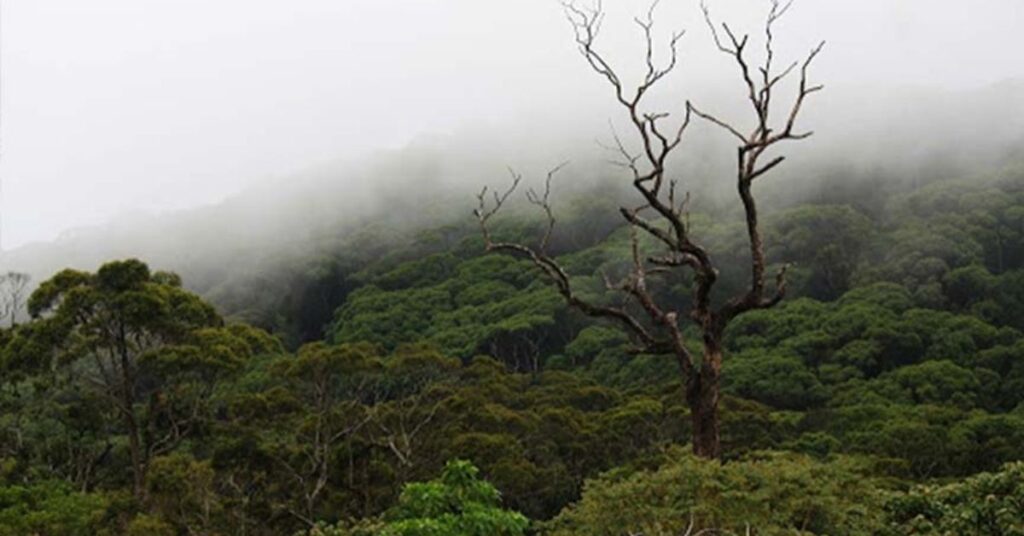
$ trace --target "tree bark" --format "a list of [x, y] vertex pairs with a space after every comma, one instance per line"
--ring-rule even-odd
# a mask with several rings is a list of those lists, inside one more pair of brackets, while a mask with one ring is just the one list
[[700, 370], [695, 370], [686, 380], [686, 398], [691, 414], [692, 438], [692, 447], [695, 455], [702, 458], [717, 459], [721, 456], [720, 424], [718, 406], [720, 395], [720, 382], [722, 355], [721, 346], [716, 340], [706, 344]]
[[140, 435], [139, 427], [134, 414], [135, 398], [135, 379], [133, 367], [124, 326], [121, 324], [118, 329], [118, 353], [120, 357], [121, 386], [121, 410], [128, 437], [133, 476], [133, 493], [135, 498], [140, 501], [145, 501], [145, 481], [146, 459]]
[[129, 445], [133, 477], [133, 493], [135, 498], [139, 500], [144, 500], [145, 490], [145, 465], [142, 453], [142, 446], [139, 437], [138, 427], [130, 406], [127, 411], [122, 411], [125, 426], [129, 441]]

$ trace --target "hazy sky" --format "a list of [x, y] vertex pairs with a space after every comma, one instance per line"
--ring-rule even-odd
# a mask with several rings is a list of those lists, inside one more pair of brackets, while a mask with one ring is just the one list
[[[125, 210], [157, 211], [213, 202], [252, 183], [286, 175], [324, 161], [357, 155], [370, 149], [400, 146], [423, 134], [456, 130], [470, 124], [499, 126], [525, 117], [537, 118], [565, 106], [586, 106], [607, 99], [606, 88], [587, 71], [572, 44], [570, 31], [556, 0], [2, 0], [2, 112], [0, 116], [3, 246], [53, 238], [65, 229], [102, 222]], [[833, 87], [866, 85], [935, 86], [950, 89], [970, 88], [1024, 75], [1018, 35], [1024, 24], [1024, 0], [800, 0], [780, 31], [784, 52], [803, 51], [818, 37], [830, 41], [815, 76]], [[662, 0], [664, 27], [681, 26], [690, 30], [682, 46], [689, 62], [682, 76], [712, 77], [726, 60], [708, 54], [708, 32], [696, 15], [696, 0]], [[628, 58], [635, 31], [625, 23], [647, 3], [631, 0], [604, 0], [609, 11], [605, 42], [615, 57]], [[742, 25], [761, 15], [768, 0], [711, 0], [716, 12]]]

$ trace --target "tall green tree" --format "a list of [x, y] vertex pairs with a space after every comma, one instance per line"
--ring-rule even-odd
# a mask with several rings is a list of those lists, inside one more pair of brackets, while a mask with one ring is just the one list
[[28, 300], [29, 313], [36, 319], [31, 330], [16, 334], [7, 348], [25, 362], [50, 373], [61, 382], [75, 384], [99, 397], [107, 413], [126, 438], [134, 497], [144, 499], [146, 476], [152, 458], [172, 451], [201, 425], [208, 414], [209, 396], [218, 378], [238, 368], [253, 353], [274, 350], [277, 343], [266, 334], [243, 326], [226, 327], [212, 306], [182, 288], [180, 278], [173, 274], [151, 271], [146, 264], [136, 259], [106, 263], [95, 274], [68, 269], [43, 282]]

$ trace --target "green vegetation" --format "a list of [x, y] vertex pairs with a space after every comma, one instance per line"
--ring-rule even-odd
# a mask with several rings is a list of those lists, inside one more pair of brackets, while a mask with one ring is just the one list
[[1014, 535], [1024, 533], [1024, 465], [1019, 463], [1005, 465], [998, 473], [983, 473], [960, 482], [944, 485], [929, 485], [919, 486], [905, 494], [895, 496], [885, 505], [891, 525], [889, 529], [892, 534], [991, 534]]
[[440, 477], [428, 482], [406, 484], [396, 504], [377, 519], [360, 521], [355, 527], [317, 525], [309, 532], [313, 536], [341, 536], [363, 534], [378, 534], [389, 536], [513, 536], [525, 535], [530, 520], [521, 514], [500, 509], [500, 493], [492, 485], [478, 478], [478, 469], [470, 463], [462, 460], [453, 460], [446, 464]]
[[841, 457], [824, 462], [801, 455], [777, 452], [753, 453], [725, 465], [697, 458], [678, 448], [667, 452], [665, 463], [655, 470], [614, 471], [588, 483], [583, 500], [565, 510], [549, 524], [552, 535], [592, 535], [641, 533], [666, 536], [686, 533], [687, 529], [712, 527], [743, 534], [748, 526], [765, 535], [802, 534], [876, 534], [883, 526], [883, 514], [878, 494], [880, 483], [872, 480], [865, 464]]
[[[1024, 173], [1013, 169], [965, 182], [935, 182], [902, 192], [868, 214], [857, 204], [777, 207], [764, 222], [772, 263], [792, 261], [790, 296], [775, 309], [754, 311], [735, 320], [724, 336], [722, 423], [723, 464], [690, 455], [691, 429], [673, 357], [635, 352], [619, 327], [572, 311], [524, 259], [483, 253], [481, 238], [470, 222], [454, 222], [442, 230], [395, 233], [382, 254], [348, 250], [315, 260], [286, 287], [327, 289], [333, 318], [323, 318], [324, 303], [313, 299], [307, 319], [324, 320], [322, 337], [285, 320], [271, 333], [222, 316], [176, 277], [134, 260], [109, 262], [94, 273], [66, 270], [43, 282], [26, 302], [33, 319], [0, 330], [0, 534], [288, 535], [677, 534], [711, 528], [758, 534], [1021, 534], [1024, 440], [1024, 221], [1014, 216], [1024, 204]], [[612, 303], [603, 276], [621, 274], [630, 236], [583, 207], [607, 202], [580, 194], [558, 223], [571, 240], [553, 240], [552, 249], [589, 301]], [[723, 268], [717, 300], [744, 285], [742, 227], [728, 214], [692, 214], [692, 222]], [[543, 224], [515, 210], [495, 222], [495, 234], [528, 242]], [[660, 299], [689, 303], [689, 280], [673, 276], [653, 287]], [[270, 303], [254, 295], [250, 313]]]

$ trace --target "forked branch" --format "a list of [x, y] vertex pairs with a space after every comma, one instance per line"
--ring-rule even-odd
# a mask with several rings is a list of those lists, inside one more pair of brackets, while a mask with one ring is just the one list
[[[495, 241], [489, 226], [491, 218], [503, 207], [510, 196], [521, 183], [521, 175], [513, 171], [511, 185], [501, 194], [494, 193], [493, 204], [488, 203], [486, 186], [477, 197], [479, 204], [474, 213], [478, 220], [487, 251], [503, 251], [519, 255], [531, 260], [553, 284], [569, 305], [590, 316], [613, 319], [623, 325], [644, 349], [652, 349], [660, 346], [645, 326], [623, 307], [613, 307], [601, 305], [583, 299], [576, 294], [568, 274], [562, 266], [543, 249], [513, 242]], [[550, 210], [550, 202], [547, 196], [540, 197], [535, 194], [528, 194], [528, 198], [534, 198], [547, 214]], [[549, 171], [546, 192], [550, 194], [550, 181], [564, 165]], [[544, 237], [549, 237], [554, 224], [553, 216], [548, 219], [548, 227]], [[542, 240], [542, 245], [546, 244], [546, 240]]]
[[547, 172], [543, 194], [538, 194], [532, 187], [526, 191], [526, 196], [529, 202], [539, 208], [544, 212], [547, 224], [544, 234], [540, 243], [539, 250], [545, 252], [549, 244], [556, 222], [550, 199], [552, 180], [556, 173], [568, 164], [568, 162], [564, 162]]
[[775, 293], [766, 298], [764, 276], [766, 261], [759, 226], [757, 204], [750, 190], [754, 181], [777, 167], [785, 160], [785, 156], [775, 156], [762, 164], [762, 159], [768, 149], [783, 141], [804, 139], [812, 135], [813, 131], [795, 132], [796, 123], [805, 101], [808, 96], [824, 88], [820, 85], [808, 84], [808, 68], [824, 47], [824, 41], [814, 47], [801, 64], [798, 91], [781, 126], [773, 129], [771, 118], [772, 104], [777, 84], [795, 70], [798, 62], [791, 63], [779, 72], [775, 72], [774, 25], [788, 12], [793, 0], [783, 4], [778, 0], [771, 0], [771, 7], [765, 22], [765, 54], [763, 62], [757, 69], [760, 77], [753, 75], [747, 53], [749, 34], [738, 37], [726, 23], [715, 24], [708, 3], [704, 0], [701, 5], [706, 24], [719, 51], [731, 57], [739, 68], [755, 118], [755, 125], [749, 135], [742, 134], [742, 129], [709, 113], [694, 109], [693, 114], [725, 130], [739, 141], [737, 148], [737, 188], [744, 207], [752, 267], [750, 287], [745, 293], [728, 301], [719, 312], [725, 321], [751, 309], [772, 307], [785, 296], [785, 267], [777, 274]]

